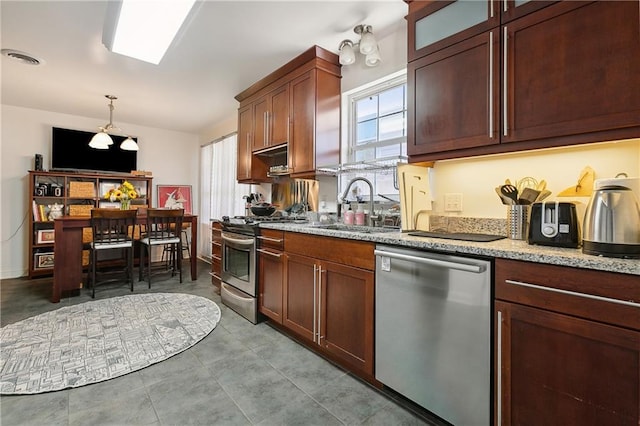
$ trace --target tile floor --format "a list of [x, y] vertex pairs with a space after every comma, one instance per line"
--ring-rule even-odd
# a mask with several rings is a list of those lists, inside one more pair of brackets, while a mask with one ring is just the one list
[[[43, 394], [20, 396], [1, 396], [0, 401], [0, 422], [3, 426], [28, 425], [310, 425], [438, 425], [434, 419], [394, 395], [376, 390], [320, 357], [264, 323], [253, 325], [222, 304], [208, 275], [209, 265], [201, 263], [197, 282], [185, 279], [181, 285], [176, 278], [154, 280], [152, 289], [148, 291], [146, 282], [135, 284], [135, 292], [181, 292], [203, 296], [214, 300], [222, 309], [222, 319], [212, 333], [193, 347], [167, 360], [130, 374], [109, 381], [72, 389]], [[28, 280], [24, 278], [4, 280], [0, 283], [0, 322], [3, 326], [56, 308], [92, 300], [87, 290], [75, 297], [64, 298], [59, 304], [49, 303], [51, 279]], [[131, 293], [125, 285], [110, 285], [96, 288], [96, 298], [107, 298]]]

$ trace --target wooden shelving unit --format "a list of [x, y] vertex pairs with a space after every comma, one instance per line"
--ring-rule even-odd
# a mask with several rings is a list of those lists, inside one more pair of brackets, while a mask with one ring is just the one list
[[131, 202], [131, 208], [151, 206], [152, 198], [152, 177], [148, 177], [118, 174], [102, 174], [59, 172], [29, 171], [29, 208], [30, 212], [28, 224], [29, 240], [28, 248], [29, 266], [29, 279], [53, 274], [54, 228], [54, 222], [48, 218], [54, 205], [61, 206], [62, 215], [89, 216], [91, 208], [100, 207], [119, 207], [119, 203], [112, 203], [102, 197], [109, 187], [118, 187], [125, 179], [133, 184], [140, 196]]

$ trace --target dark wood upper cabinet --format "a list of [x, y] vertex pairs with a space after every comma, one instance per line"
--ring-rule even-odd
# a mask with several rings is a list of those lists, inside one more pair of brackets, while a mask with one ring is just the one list
[[499, 29], [493, 29], [412, 62], [408, 66], [408, 76], [409, 98], [413, 105], [408, 110], [408, 122], [409, 128], [407, 152], [411, 156], [496, 144], [500, 143], [498, 131], [500, 122], [499, 117], [500, 70], [499, 65]]
[[[472, 6], [463, 4], [476, 2], [433, 2], [409, 14], [409, 54], [408, 77], [410, 101], [414, 103], [414, 111], [409, 112], [408, 149], [411, 162], [427, 161], [637, 137], [640, 133], [640, 9], [639, 1], [517, 1], [483, 2], [489, 13], [478, 5]], [[446, 31], [444, 39], [434, 35], [425, 46], [416, 45], [420, 22], [451, 10], [452, 27], [441, 25], [435, 27]], [[474, 20], [460, 18], [456, 8], [474, 7]]]
[[259, 150], [280, 145], [285, 144], [289, 141], [289, 83], [284, 85], [265, 95], [253, 103], [254, 131], [253, 150]]
[[604, 131], [638, 126], [640, 122], [640, 7], [638, 1], [600, 1], [587, 3], [569, 1], [556, 5], [507, 24], [503, 28], [503, 43], [506, 78], [503, 89], [503, 109], [506, 125], [502, 132], [502, 142], [514, 142]]
[[252, 107], [252, 141], [249, 153], [242, 153], [253, 158], [249, 160], [238, 157], [238, 167], [247, 162], [262, 164], [260, 174], [252, 174], [252, 182], [269, 181], [267, 174], [268, 166], [285, 164], [271, 164], [271, 162], [284, 160], [291, 171], [291, 178], [314, 178], [318, 166], [339, 164], [340, 154], [340, 67], [338, 56], [317, 46], [314, 46], [235, 97], [240, 103], [240, 109]]

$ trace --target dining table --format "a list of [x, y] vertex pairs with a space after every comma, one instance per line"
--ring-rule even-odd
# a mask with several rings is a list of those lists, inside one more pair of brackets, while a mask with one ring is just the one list
[[[59, 303], [62, 295], [72, 296], [79, 294], [79, 290], [84, 287], [85, 267], [83, 263], [83, 251], [87, 243], [83, 237], [83, 230], [91, 228], [91, 218], [87, 216], [62, 216], [54, 220], [54, 252], [53, 285], [51, 299], [51, 303]], [[191, 280], [197, 280], [197, 241], [198, 215], [185, 214], [183, 223], [190, 223], [190, 264]], [[146, 225], [146, 215], [139, 215], [135, 224], [142, 226]]]

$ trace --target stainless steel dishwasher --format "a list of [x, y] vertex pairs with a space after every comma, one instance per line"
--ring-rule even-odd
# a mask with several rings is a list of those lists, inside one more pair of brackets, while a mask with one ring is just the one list
[[378, 245], [376, 249], [375, 374], [377, 380], [454, 425], [490, 425], [491, 407], [491, 263], [486, 260]]

